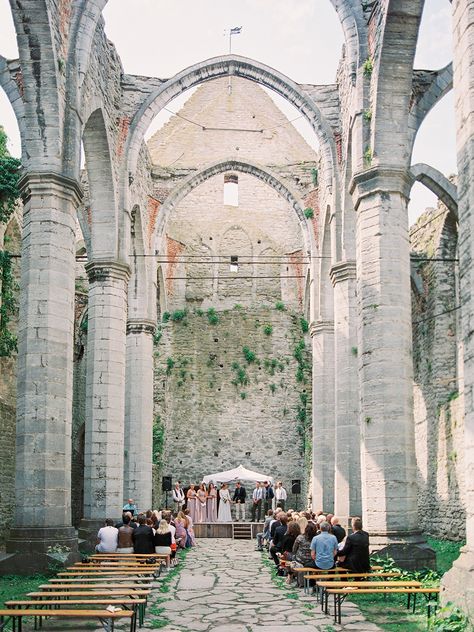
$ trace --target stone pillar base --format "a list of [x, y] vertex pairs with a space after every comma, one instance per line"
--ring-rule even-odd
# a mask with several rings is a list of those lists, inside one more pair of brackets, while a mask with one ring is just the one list
[[460, 557], [454, 562], [453, 566], [443, 577], [441, 581], [442, 591], [440, 597], [442, 605], [451, 602], [474, 620], [474, 550], [467, 545], [462, 547]]
[[97, 541], [97, 534], [100, 528], [104, 527], [104, 520], [92, 519], [88, 519], [82, 518], [78, 528], [79, 545], [80, 552], [89, 554], [95, 552], [95, 548]]
[[[13, 574], [27, 575], [37, 573], [44, 573], [56, 569], [58, 565], [67, 565], [80, 560], [76, 530], [72, 527], [16, 527], [11, 531], [6, 543], [6, 550], [7, 556], [0, 560], [0, 575]], [[60, 555], [59, 547], [65, 547], [64, 558]]]
[[397, 537], [384, 535], [370, 534], [370, 547], [371, 555], [392, 558], [399, 567], [409, 570], [420, 570], [424, 568], [436, 569], [436, 553], [426, 542], [425, 538], [419, 534], [408, 534], [404, 537], [401, 533]]

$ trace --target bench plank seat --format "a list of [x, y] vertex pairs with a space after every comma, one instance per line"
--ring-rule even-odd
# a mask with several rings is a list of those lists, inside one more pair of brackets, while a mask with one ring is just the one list
[[[69, 589], [78, 590], [83, 588], [88, 590], [103, 589], [114, 589], [114, 585], [111, 581], [110, 583], [99, 583], [94, 585], [77, 583], [71, 584], [67, 583], [51, 584], [43, 584], [37, 587], [45, 592], [53, 590], [64, 590]], [[120, 590], [131, 589], [129, 590], [151, 589], [152, 585], [148, 583], [146, 584], [139, 584], [131, 582], [117, 585]]]
[[47, 609], [47, 615], [45, 609], [0, 609], [0, 631], [3, 631], [8, 624], [10, 619], [14, 620], [18, 619], [19, 630], [21, 630], [22, 617], [38, 617], [41, 621], [41, 618], [45, 617], [83, 619], [98, 619], [101, 623], [105, 632], [113, 632], [115, 620], [126, 618], [132, 621], [135, 615], [133, 611], [129, 610], [121, 610], [113, 613], [106, 610], [88, 610], [84, 609], [52, 610]]

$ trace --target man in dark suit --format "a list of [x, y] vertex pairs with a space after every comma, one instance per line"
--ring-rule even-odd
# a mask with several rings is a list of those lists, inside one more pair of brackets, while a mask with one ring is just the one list
[[271, 485], [268, 481], [265, 481], [264, 484], [262, 496], [263, 502], [263, 509], [264, 519], [272, 505], [272, 501], [274, 497], [274, 493], [273, 489]]
[[245, 510], [246, 492], [245, 488], [241, 485], [240, 481], [238, 481], [235, 488], [233, 497], [232, 499], [235, 504], [235, 521], [240, 521], [240, 515], [242, 515], [242, 521], [245, 522]]
[[275, 563], [278, 568], [279, 565], [279, 558], [277, 553], [281, 553], [282, 549], [283, 540], [287, 530], [287, 520], [288, 522], [287, 513], [281, 512], [278, 519], [281, 524], [275, 528], [273, 538], [273, 543], [271, 547], [269, 552]]
[[151, 554], [155, 553], [154, 538], [153, 530], [150, 526], [146, 525], [146, 515], [142, 513], [138, 517], [138, 527], [133, 532], [132, 537], [134, 548], [134, 553], [139, 554]]
[[353, 533], [347, 537], [343, 549], [339, 551], [338, 558], [343, 567], [349, 569], [354, 572], [366, 572], [370, 571], [369, 542], [369, 537], [368, 533], [362, 530], [362, 520], [359, 518], [352, 518], [352, 525]]
[[339, 544], [340, 543], [341, 543], [344, 538], [346, 537], [346, 533], [345, 529], [341, 526], [339, 522], [339, 518], [335, 516], [333, 516], [331, 520], [331, 530], [333, 534], [336, 538]]

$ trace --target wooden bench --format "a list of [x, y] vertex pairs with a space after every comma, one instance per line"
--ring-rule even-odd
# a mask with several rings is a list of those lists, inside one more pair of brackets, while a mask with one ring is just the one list
[[134, 582], [138, 583], [149, 582], [149, 573], [142, 575], [112, 576], [110, 577], [99, 574], [95, 576], [68, 577], [54, 578], [49, 579], [49, 583], [62, 583], [66, 581], [69, 583], [79, 582], [83, 583], [90, 582], [90, 583], [106, 581], [110, 579], [115, 583], [128, 582]]
[[107, 589], [114, 590], [115, 586], [117, 589], [123, 590], [127, 589], [132, 591], [137, 590], [144, 590], [151, 589], [152, 585], [148, 583], [146, 584], [139, 584], [132, 582], [115, 585], [112, 583], [99, 583], [91, 585], [89, 584], [74, 583], [70, 584], [71, 583], [49, 583], [38, 586], [42, 591], [61, 590], [78, 590], [82, 589], [93, 590]]
[[409, 580], [375, 581], [359, 581], [355, 580], [341, 581], [328, 581], [325, 577], [324, 581], [316, 580], [316, 584], [322, 589], [321, 602], [321, 610], [326, 614], [328, 614], [328, 598], [327, 589], [349, 589], [349, 591], [361, 588], [365, 588], [371, 590], [393, 588], [421, 588], [422, 586], [421, 581]]
[[327, 600], [330, 594], [334, 595], [334, 619], [335, 623], [341, 624], [341, 607], [344, 600], [348, 595], [367, 594], [407, 594], [408, 598], [408, 602], [407, 607], [410, 608], [410, 598], [413, 594], [413, 612], [415, 612], [416, 604], [416, 597], [419, 593], [425, 595], [427, 599], [427, 617], [429, 620], [431, 613], [431, 600], [434, 595], [438, 598], [440, 592], [440, 588], [409, 587], [401, 588], [356, 588], [347, 587], [343, 588], [326, 588]]
[[161, 576], [161, 566], [156, 567], [152, 566], [147, 566], [146, 568], [142, 567], [136, 567], [118, 568], [113, 570], [99, 569], [77, 569], [62, 571], [58, 573], [58, 577], [77, 576], [89, 576], [93, 577], [96, 576], [113, 577], [114, 575], [121, 576], [128, 574], [133, 575], [138, 575]]
[[33, 617], [41, 619], [45, 617], [83, 619], [98, 619], [102, 625], [105, 632], [113, 632], [115, 621], [121, 619], [127, 618], [132, 621], [134, 616], [134, 612], [130, 610], [121, 610], [117, 612], [110, 612], [106, 610], [88, 610], [84, 609], [53, 610], [48, 610], [46, 615], [45, 610], [39, 609], [0, 609], [0, 632], [3, 631], [11, 619], [14, 632], [16, 629], [16, 622], [18, 622], [18, 632], [22, 631], [22, 621], [23, 617]]
[[[349, 579], [366, 578], [372, 579], [377, 578], [393, 578], [402, 576], [401, 572], [383, 572], [353, 573], [345, 571], [341, 574], [345, 582], [346, 577]], [[316, 569], [311, 569], [311, 571], [304, 576], [304, 592], [309, 594], [310, 581], [325, 580], [331, 578], [332, 582], [335, 572], [330, 575], [323, 571]], [[337, 575], [334, 580], [336, 582]]]
[[151, 591], [149, 589], [129, 590], [131, 589], [97, 590], [88, 586], [88, 590], [61, 590], [61, 586], [56, 586], [56, 590], [52, 591], [31, 592], [27, 593], [27, 597], [38, 599], [69, 599], [74, 597], [87, 599], [104, 598], [127, 597], [132, 598], [136, 597], [138, 598], [142, 597], [146, 599], [150, 595]]
[[135, 632], [136, 626], [137, 612], [140, 628], [143, 624], [146, 604], [146, 599], [126, 598], [117, 598], [116, 600], [106, 599], [70, 599], [64, 600], [60, 599], [54, 600], [11, 600], [4, 603], [7, 608], [20, 609], [24, 609], [29, 608], [38, 609], [39, 607], [47, 609], [52, 608], [60, 608], [63, 606], [69, 607], [74, 606], [106, 606], [117, 603], [125, 609], [129, 609], [133, 611], [135, 615], [131, 622], [131, 632]]

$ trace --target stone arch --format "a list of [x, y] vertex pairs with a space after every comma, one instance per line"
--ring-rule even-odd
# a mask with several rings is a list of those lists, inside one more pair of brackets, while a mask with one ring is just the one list
[[118, 223], [116, 198], [110, 151], [110, 147], [102, 109], [98, 107], [89, 117], [83, 131], [83, 140], [87, 175], [88, 179], [90, 199], [91, 251], [90, 259], [115, 259], [117, 255], [118, 245], [117, 227]]
[[437, 196], [448, 208], [453, 214], [458, 222], [457, 186], [438, 170], [431, 166], [423, 163], [418, 163], [410, 167], [410, 173], [413, 179], [413, 182], [417, 181], [423, 184]]
[[407, 120], [409, 112], [413, 81], [413, 65], [423, 5], [423, 0], [412, 0], [408, 2], [401, 0], [388, 0], [382, 39], [380, 56], [375, 66], [373, 76], [377, 78], [372, 128], [372, 146], [374, 163], [404, 166], [408, 163], [410, 153], [407, 149]]
[[304, 214], [304, 206], [297, 195], [290, 190], [280, 179], [267, 168], [250, 162], [230, 158], [207, 166], [199, 172], [190, 176], [167, 197], [162, 207], [157, 225], [156, 234], [159, 239], [171, 212], [178, 206], [181, 200], [200, 184], [212, 177], [228, 171], [235, 171], [252, 175], [274, 189], [280, 195], [289, 203], [295, 212], [299, 221], [303, 235], [304, 246], [307, 251], [316, 253], [317, 249], [314, 239], [314, 234]]
[[428, 114], [432, 109], [453, 87], [453, 65], [452, 62], [437, 71], [414, 71], [413, 80], [413, 87], [412, 102], [410, 107], [409, 126], [412, 131], [414, 137]]
[[[22, 150], [22, 158], [23, 164], [26, 164], [27, 154], [25, 147], [25, 108], [21, 93], [21, 72], [17, 62], [10, 62], [0, 54], [0, 86], [4, 91], [10, 103], [16, 119], [20, 134]], [[13, 78], [17, 78], [16, 82]]]
[[366, 29], [366, 23], [364, 18], [362, 6], [357, 3], [352, 3], [345, 0], [330, 0], [339, 18], [344, 34], [347, 58], [353, 83], [355, 82], [358, 67], [361, 60], [365, 59], [366, 43], [365, 33]]
[[285, 98], [305, 116], [319, 138], [324, 167], [323, 180], [329, 189], [336, 174], [337, 161], [333, 134], [330, 125], [317, 106], [301, 89], [299, 85], [281, 73], [259, 62], [247, 58], [234, 55], [215, 57], [187, 68], [177, 74], [152, 92], [143, 100], [131, 121], [126, 145], [127, 165], [127, 173], [135, 173], [139, 152], [146, 131], [154, 118], [167, 103], [188, 89], [210, 80], [231, 75], [254, 81], [276, 92]]
[[82, 0], [76, 3], [74, 15], [72, 22], [72, 30], [70, 39], [69, 56], [69, 62], [75, 64], [79, 77], [79, 86], [82, 84], [88, 68], [92, 43], [99, 21], [102, 17], [102, 12], [106, 5], [108, 0], [95, 0], [93, 3], [88, 0]]
[[62, 139], [61, 120], [63, 109], [60, 105], [62, 91], [59, 86], [58, 71], [57, 43], [54, 39], [54, 20], [51, 16], [53, 8], [52, 4], [46, 0], [29, 0], [21, 2], [11, 2], [10, 4], [17, 37], [21, 72], [19, 77], [24, 95], [25, 126], [36, 131], [34, 137], [28, 139], [28, 168], [39, 171], [61, 171], [61, 154], [58, 150], [58, 138]]

